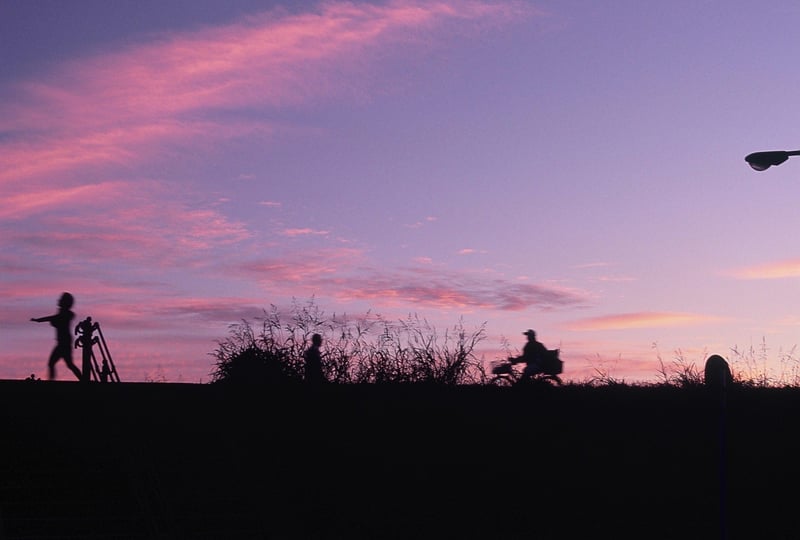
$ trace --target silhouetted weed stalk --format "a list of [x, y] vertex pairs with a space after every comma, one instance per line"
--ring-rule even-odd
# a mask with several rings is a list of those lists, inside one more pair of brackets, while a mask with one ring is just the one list
[[580, 384], [591, 387], [606, 386], [623, 386], [627, 384], [624, 379], [618, 377], [614, 374], [617, 370], [621, 356], [612, 362], [608, 362], [598, 354], [595, 361], [590, 360], [590, 364], [593, 370], [594, 374]]
[[[653, 344], [653, 348], [656, 352], [659, 367], [657, 371], [658, 375], [657, 384], [685, 388], [691, 388], [703, 386], [704, 382], [704, 376], [703, 367], [698, 368], [696, 363], [688, 359], [681, 349], [677, 349], [671, 362], [667, 363], [664, 361], [658, 348], [657, 344]], [[708, 355], [707, 351], [703, 350], [703, 358], [701, 366], [703, 366]]]
[[753, 345], [746, 349], [731, 348], [731, 362], [735, 378], [743, 385], [753, 387], [800, 387], [800, 361], [796, 356], [796, 345], [787, 351], [781, 349], [777, 350], [778, 368], [769, 368], [769, 349], [764, 338], [757, 347]]
[[288, 313], [282, 313], [274, 304], [252, 323], [245, 320], [230, 326], [228, 338], [220, 341], [212, 355], [216, 360], [211, 382], [258, 382], [302, 380], [304, 367], [303, 355], [315, 333], [323, 335], [322, 360], [327, 380], [336, 383], [392, 383], [427, 382], [448, 385], [481, 383], [486, 380], [482, 359], [476, 356], [475, 348], [485, 337], [485, 323], [474, 330], [466, 330], [462, 320], [442, 333], [425, 319], [413, 314], [402, 320], [390, 321], [370, 312], [354, 319], [345, 315], [326, 315], [312, 299], [304, 303], [294, 301]]
[[[796, 355], [796, 345], [787, 351], [780, 348], [777, 352], [778, 368], [770, 367], [769, 351], [766, 341], [763, 337], [758, 347], [752, 345], [746, 349], [741, 349], [736, 346], [730, 349], [728, 360], [736, 386], [754, 388], [800, 388], [800, 360]], [[652, 383], [640, 383], [636, 386], [664, 386], [684, 388], [696, 388], [704, 385], [704, 365], [710, 355], [707, 350], [703, 350], [697, 362], [689, 358], [683, 350], [676, 348], [670, 361], [665, 361], [655, 343], [652, 347], [656, 352], [658, 365], [656, 381]], [[590, 386], [624, 386], [629, 384], [614, 375], [618, 367], [619, 358], [610, 364], [598, 355], [596, 361], [590, 363], [596, 374], [579, 384]]]

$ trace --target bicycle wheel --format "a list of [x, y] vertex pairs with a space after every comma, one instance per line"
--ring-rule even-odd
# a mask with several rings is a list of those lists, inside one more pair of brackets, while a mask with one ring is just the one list
[[544, 383], [555, 386], [562, 386], [562, 380], [556, 375], [544, 375], [539, 379]]
[[497, 386], [504, 387], [509, 387], [513, 386], [515, 381], [507, 374], [501, 374], [497, 375], [490, 380], [490, 384]]

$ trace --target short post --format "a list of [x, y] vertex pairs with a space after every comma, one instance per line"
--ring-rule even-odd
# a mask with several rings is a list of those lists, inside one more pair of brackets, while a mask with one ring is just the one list
[[720, 539], [724, 540], [728, 539], [727, 523], [728, 519], [727, 512], [727, 400], [727, 390], [733, 381], [729, 365], [725, 359], [718, 355], [712, 355], [706, 361], [704, 373], [704, 380], [706, 387], [711, 391], [719, 394], [718, 432], [719, 454], [718, 452], [719, 468], [719, 517]]

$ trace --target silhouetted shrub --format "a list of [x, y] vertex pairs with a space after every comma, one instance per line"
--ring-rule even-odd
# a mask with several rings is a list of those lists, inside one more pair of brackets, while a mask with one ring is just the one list
[[277, 383], [299, 378], [299, 373], [292, 368], [292, 364], [284, 361], [288, 356], [287, 352], [262, 336], [257, 337], [249, 323], [244, 321], [230, 326], [230, 336], [225, 340], [218, 342], [218, 347], [212, 354], [216, 357], [215, 369], [211, 374], [212, 382], [222, 382], [250, 384]]
[[215, 380], [223, 380], [229, 382], [254, 384], [259, 383], [275, 383], [282, 382], [288, 378], [283, 375], [281, 363], [274, 355], [255, 346], [250, 347], [237, 353], [229, 359], [218, 363], [218, 368], [214, 375]]

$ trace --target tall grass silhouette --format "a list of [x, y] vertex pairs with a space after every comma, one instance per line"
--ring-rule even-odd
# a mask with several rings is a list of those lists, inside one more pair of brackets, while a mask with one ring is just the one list
[[[486, 339], [486, 323], [468, 329], [462, 319], [442, 331], [417, 313], [395, 321], [369, 312], [355, 317], [344, 314], [327, 314], [312, 298], [302, 302], [294, 299], [290, 307], [284, 311], [273, 305], [252, 321], [246, 320], [230, 325], [227, 337], [218, 341], [213, 353], [214, 366], [210, 375], [212, 383], [283, 383], [302, 382], [304, 371], [303, 355], [315, 333], [323, 335], [323, 371], [327, 381], [342, 384], [387, 383], [432, 383], [444, 385], [489, 384], [492, 380], [486, 369], [487, 363], [477, 349]], [[671, 359], [665, 359], [655, 342], [652, 346], [656, 356], [651, 381], [629, 382], [617, 375], [622, 359], [608, 361], [599, 356], [587, 360], [595, 373], [584, 380], [566, 380], [569, 386], [664, 386], [695, 389], [704, 385], [703, 366], [712, 353], [704, 349], [695, 359], [681, 349], [674, 350]], [[796, 355], [796, 347], [777, 350], [777, 364], [769, 358], [770, 349], [763, 338], [759, 345], [746, 348], [731, 347], [729, 354], [721, 354], [730, 364], [735, 385], [750, 387], [800, 387], [800, 361]], [[511, 347], [503, 337], [500, 348], [510, 356]]]
[[370, 313], [354, 318], [343, 315], [327, 315], [312, 299], [304, 303], [294, 302], [286, 315], [274, 305], [253, 323], [245, 320], [230, 326], [228, 337], [220, 341], [212, 355], [215, 359], [215, 368], [211, 374], [212, 382], [267, 381], [301, 381], [303, 377], [303, 353], [310, 346], [312, 334], [321, 333], [325, 344], [322, 360], [326, 380], [336, 383], [431, 383], [445, 385], [475, 384], [487, 380], [482, 359], [476, 355], [476, 346], [485, 339], [485, 324], [473, 329], [467, 329], [462, 320], [441, 332], [427, 320], [416, 315], [394, 321]]

